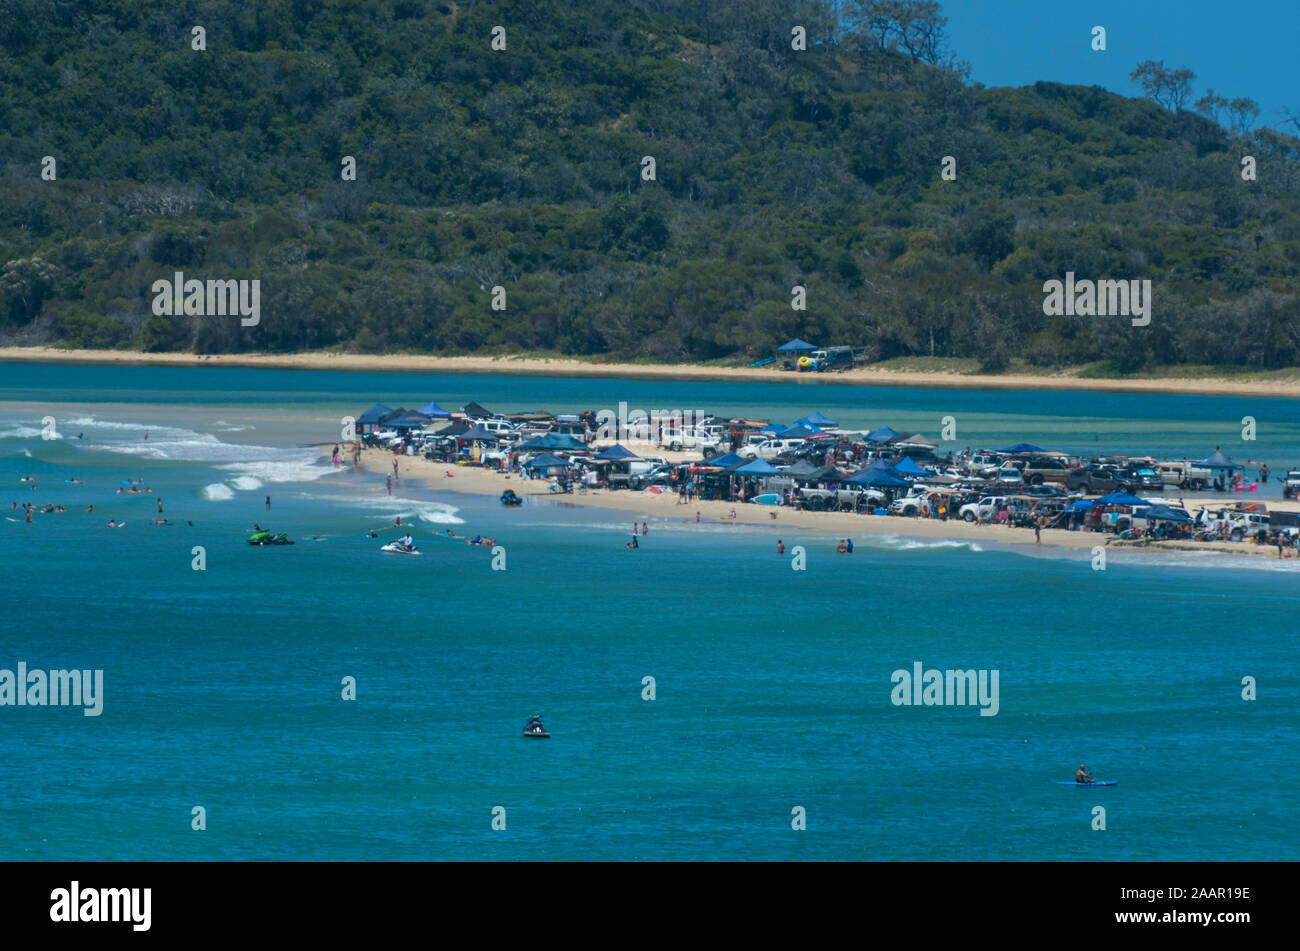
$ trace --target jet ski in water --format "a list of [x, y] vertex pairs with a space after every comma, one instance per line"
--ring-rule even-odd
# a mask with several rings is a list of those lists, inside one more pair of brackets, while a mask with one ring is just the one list
[[407, 545], [400, 541], [395, 541], [382, 546], [381, 551], [392, 553], [397, 553], [409, 555], [420, 555], [419, 550], [413, 544]]
[[550, 738], [550, 733], [546, 731], [541, 722], [540, 715], [531, 717], [523, 730], [523, 735], [528, 738]]
[[264, 530], [256, 533], [248, 538], [248, 544], [256, 546], [279, 545], [291, 545], [295, 543], [292, 540], [288, 539], [287, 534], [283, 533], [273, 535], [269, 532]]

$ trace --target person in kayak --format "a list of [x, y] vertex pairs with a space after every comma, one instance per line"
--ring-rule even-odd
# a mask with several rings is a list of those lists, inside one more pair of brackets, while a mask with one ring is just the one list
[[1095, 782], [1090, 772], [1085, 765], [1081, 764], [1076, 773], [1076, 783], [1089, 784]]

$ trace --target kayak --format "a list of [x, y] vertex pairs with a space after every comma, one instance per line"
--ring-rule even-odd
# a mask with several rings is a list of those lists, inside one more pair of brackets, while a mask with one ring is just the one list
[[1071, 781], [1057, 781], [1057, 785], [1068, 786], [1080, 786], [1084, 787], [1099, 786], [1113, 786], [1117, 785], [1117, 781], [1097, 781], [1090, 783], [1082, 783]]
[[392, 542], [381, 547], [381, 552], [398, 553], [408, 555], [420, 555], [419, 550], [413, 546], [409, 550], [396, 542]]

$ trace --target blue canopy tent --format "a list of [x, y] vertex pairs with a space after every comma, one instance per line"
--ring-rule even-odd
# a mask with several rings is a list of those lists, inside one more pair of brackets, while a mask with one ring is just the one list
[[1135, 507], [1136, 506], [1148, 506], [1152, 504], [1143, 499], [1128, 493], [1120, 492], [1114, 492], [1102, 496], [1095, 500], [1095, 504], [1100, 505], [1109, 505]]
[[778, 434], [777, 438], [786, 439], [804, 439], [810, 436], [821, 434], [821, 430], [803, 425], [797, 424], [784, 430]]
[[431, 420], [419, 412], [409, 412], [397, 417], [386, 420], [384, 425], [395, 430], [423, 429]]
[[1016, 454], [1021, 453], [1038, 453], [1045, 452], [1041, 448], [1031, 444], [1025, 443], [1020, 443], [1007, 448], [996, 450], [1002, 453]]
[[378, 428], [383, 419], [392, 413], [392, 409], [381, 403], [377, 403], [361, 415], [357, 420], [357, 431], [365, 433], [371, 432]]
[[548, 470], [554, 468], [567, 468], [571, 466], [571, 463], [553, 454], [548, 453], [544, 453], [529, 460], [523, 467], [530, 469]]
[[546, 433], [526, 441], [518, 447], [521, 451], [536, 451], [540, 450], [549, 452], [562, 451], [583, 451], [587, 448], [585, 444], [571, 435], [563, 433]]
[[755, 477], [766, 477], [779, 475], [780, 471], [765, 460], [761, 459], [756, 459], [733, 470], [736, 475]]
[[1141, 516], [1149, 520], [1166, 521], [1180, 523], [1190, 523], [1193, 519], [1187, 512], [1162, 505], [1154, 505], [1141, 512]]
[[887, 443], [899, 436], [898, 432], [887, 426], [882, 426], [865, 438], [869, 442], [881, 444]]
[[832, 420], [818, 412], [814, 412], [796, 421], [794, 425], [801, 425], [820, 430], [825, 428], [838, 426], [836, 421]]
[[457, 437], [460, 440], [470, 442], [498, 442], [503, 438], [502, 434], [487, 430], [480, 426], [475, 426]]
[[1094, 505], [1093, 501], [1085, 499], [1079, 499], [1072, 503], [1063, 510], [1066, 511], [1085, 511], [1089, 509]]
[[436, 402], [431, 401], [417, 411], [431, 419], [445, 419], [450, 418], [450, 413], [437, 405]]
[[789, 427], [778, 424], [772, 423], [767, 426], [757, 431], [769, 435], [775, 436]]
[[811, 351], [818, 349], [815, 345], [806, 342], [799, 338], [795, 338], [777, 348], [778, 353], [793, 353]]
[[594, 457], [596, 461], [614, 462], [618, 462], [638, 459], [642, 458], [619, 444], [604, 449]]
[[909, 482], [887, 470], [867, 467], [845, 480], [846, 484], [858, 485], [879, 488], [906, 488], [910, 486]]
[[904, 457], [893, 465], [893, 469], [899, 473], [906, 476], [927, 476], [931, 474], [928, 471], [916, 463], [909, 457]]
[[1206, 468], [1224, 470], [1245, 469], [1244, 465], [1234, 463], [1217, 448], [1210, 456], [1198, 463]]
[[746, 463], [750, 460], [734, 452], [729, 453], [706, 460], [696, 464], [702, 467], [730, 468], [737, 465], [741, 465]]

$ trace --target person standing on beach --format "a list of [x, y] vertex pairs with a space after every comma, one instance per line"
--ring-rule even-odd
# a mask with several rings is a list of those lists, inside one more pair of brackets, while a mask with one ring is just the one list
[[1044, 518], [1040, 516], [1035, 519], [1034, 525], [1036, 545], [1041, 545], [1041, 532], [1044, 522]]
[[399, 487], [400, 487], [399, 465], [399, 460], [395, 457], [392, 462], [393, 470], [393, 477]]
[[697, 509], [697, 511], [695, 519], [696, 523], [700, 523], [701, 520], [700, 513]]
[[641, 528], [641, 532], [642, 536], [648, 535], [648, 524], [643, 520]]

